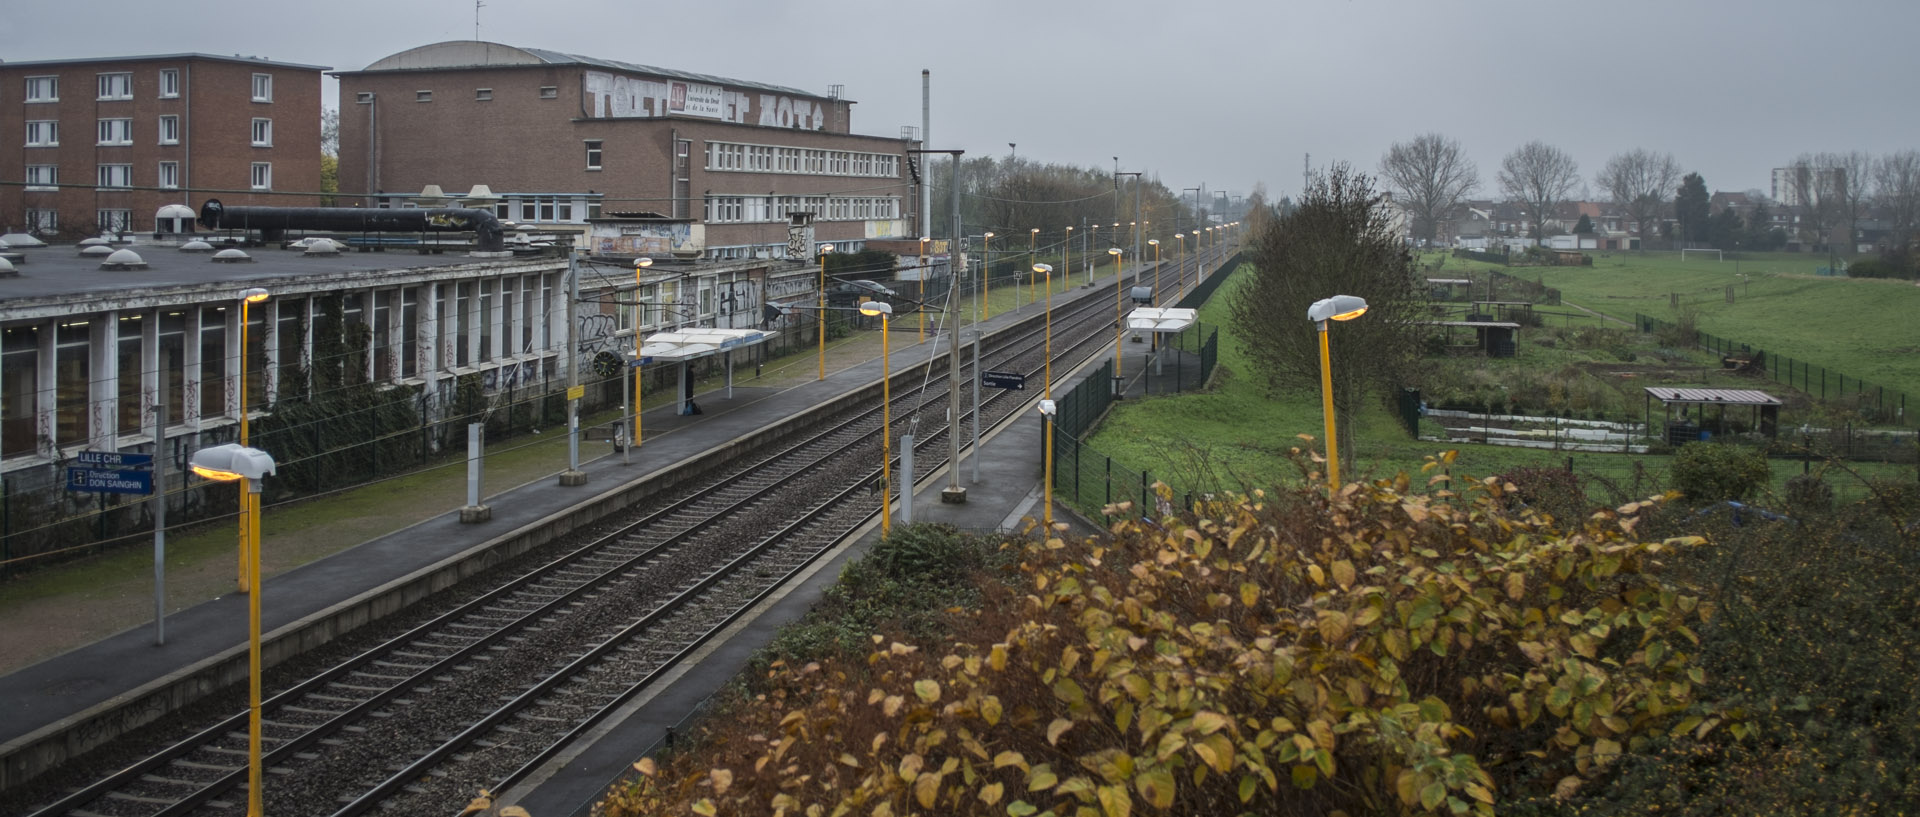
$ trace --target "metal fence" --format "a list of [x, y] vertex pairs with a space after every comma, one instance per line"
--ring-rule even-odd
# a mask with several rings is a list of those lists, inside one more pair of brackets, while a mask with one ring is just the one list
[[[1775, 381], [1827, 402], [1850, 402], [1868, 422], [1907, 426], [1911, 423], [1906, 411], [1908, 396], [1903, 392], [1868, 382], [1856, 377], [1747, 344], [1694, 330], [1691, 334], [1694, 345], [1725, 357], [1740, 357]], [[1675, 324], [1636, 313], [1635, 322], [1639, 331], [1649, 334], [1679, 330]]]

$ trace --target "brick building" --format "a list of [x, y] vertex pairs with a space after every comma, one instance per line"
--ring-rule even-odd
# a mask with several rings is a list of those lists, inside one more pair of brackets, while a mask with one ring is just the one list
[[[681, 224], [674, 249], [709, 259], [784, 258], [792, 215], [811, 212], [815, 239], [855, 251], [867, 240], [912, 236], [912, 191], [905, 151], [914, 145], [900, 138], [852, 134], [850, 100], [772, 85], [479, 41], [452, 41], [415, 48], [378, 60], [362, 70], [338, 72], [341, 83], [341, 190], [370, 206], [414, 206], [437, 198], [420, 194], [431, 186], [467, 206], [489, 206], [504, 220], [585, 235], [587, 219], [642, 213]], [[631, 249], [603, 236], [592, 248], [615, 254]]]
[[217, 196], [228, 202], [296, 206], [316, 204], [320, 181], [320, 79], [325, 67], [199, 54], [164, 55], [0, 63], [0, 145], [16, 146], [0, 159], [0, 227], [50, 236], [78, 237], [112, 231], [143, 233], [169, 231], [182, 224], [156, 217], [161, 207]]

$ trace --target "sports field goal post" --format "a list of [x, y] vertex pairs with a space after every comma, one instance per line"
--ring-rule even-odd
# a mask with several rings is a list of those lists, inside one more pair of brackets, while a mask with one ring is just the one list
[[1724, 261], [1723, 250], [1717, 249], [1691, 248], [1682, 248], [1680, 252], [1683, 261], [1688, 259], [1688, 253], [1701, 254], [1712, 253], [1717, 261]]

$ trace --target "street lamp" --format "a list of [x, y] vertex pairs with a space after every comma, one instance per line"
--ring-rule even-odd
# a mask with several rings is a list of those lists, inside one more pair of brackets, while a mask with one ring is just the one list
[[1357, 296], [1336, 295], [1311, 304], [1308, 314], [1309, 319], [1317, 324], [1323, 389], [1323, 408], [1330, 490], [1339, 489], [1338, 461], [1328, 333], [1328, 322], [1350, 320], [1361, 316], [1368, 308], [1365, 300]]
[[[242, 533], [243, 541], [258, 542], [261, 478], [276, 471], [274, 460], [267, 452], [231, 443], [197, 450], [190, 459], [190, 470], [201, 477], [218, 481], [240, 481], [241, 524], [249, 528]], [[249, 667], [250, 683], [248, 816], [255, 817], [262, 815], [262, 790], [263, 782], [261, 756], [262, 734], [261, 705], [261, 625], [260, 550], [257, 546], [251, 550], [246, 570], [254, 590], [249, 593]], [[261, 299], [267, 295], [261, 289]]]
[[824, 357], [827, 313], [826, 308], [825, 269], [827, 256], [835, 250], [832, 244], [819, 244], [818, 251], [820, 262], [818, 308], [816, 327], [818, 338], [818, 380], [824, 381]]
[[[249, 441], [248, 395], [249, 389], [247, 374], [250, 344], [249, 337], [251, 304], [265, 301], [271, 296], [268, 290], [256, 287], [243, 290], [238, 294], [242, 311], [238, 390], [239, 420], [239, 445], [246, 446]], [[249, 537], [248, 512], [244, 502], [239, 512], [240, 526], [238, 546], [238, 569], [237, 584], [240, 592], [252, 592], [247, 568], [254, 543]]]
[[[1032, 228], [1030, 232], [1030, 252], [1029, 263], [1031, 267], [1035, 262], [1035, 251], [1037, 247], [1037, 238], [1040, 228]], [[1030, 300], [1037, 300], [1037, 293], [1034, 289], [1038, 282], [1035, 280], [1029, 280], [1030, 292]]]
[[[1065, 231], [1065, 238], [1063, 242], [1063, 261], [1062, 268], [1064, 279], [1068, 281], [1070, 287], [1071, 275], [1070, 255], [1072, 226], [1066, 226]], [[1051, 291], [1049, 278], [1049, 304]], [[1089, 272], [1089, 283], [1091, 283], [1091, 272]]]
[[1156, 239], [1150, 239], [1146, 242], [1154, 249], [1155, 263], [1155, 272], [1153, 298], [1152, 304], [1157, 306], [1160, 294], [1160, 257], [1159, 248], [1160, 242]]
[[860, 303], [859, 308], [860, 314], [883, 317], [883, 420], [881, 430], [883, 447], [882, 470], [882, 517], [881, 524], [883, 539], [890, 533], [890, 500], [892, 491], [890, 459], [890, 317], [893, 312], [891, 305], [882, 301], [871, 300]]
[[1176, 243], [1176, 289], [1184, 289], [1184, 264], [1185, 260], [1184, 245], [1185, 232], [1175, 232]]
[[1057, 410], [1055, 402], [1050, 399], [1042, 399], [1039, 404], [1038, 409], [1045, 419], [1044, 462], [1044, 509], [1043, 514], [1046, 536], [1051, 537], [1053, 532], [1052, 497], [1053, 475], [1053, 436], [1054, 418]]
[[643, 271], [653, 265], [653, 259], [644, 256], [637, 259], [634, 264], [635, 268], [636, 298], [634, 318], [634, 364], [628, 368], [633, 379], [633, 404], [634, 408], [632, 444], [635, 448], [642, 442], [642, 393], [643, 379], [639, 366], [642, 337], [642, 325], [644, 321], [644, 307], [640, 304], [638, 299]]
[[1050, 308], [1051, 294], [1051, 286], [1050, 275], [1052, 267], [1046, 264], [1034, 264], [1032, 268], [1035, 280], [1045, 275], [1048, 289], [1044, 324], [1045, 339], [1043, 396], [1047, 398], [1051, 397], [1051, 346], [1050, 342], [1051, 318]]
[[1117, 380], [1122, 374], [1122, 362], [1123, 334], [1125, 326], [1124, 311], [1124, 296], [1122, 278], [1122, 259], [1123, 251], [1116, 246], [1107, 251], [1115, 262], [1116, 290], [1116, 321], [1115, 370], [1114, 374]]
[[990, 289], [990, 243], [995, 234], [988, 230], [983, 236], [983, 270], [980, 289], [977, 294], [979, 305], [976, 316], [976, 324], [985, 321], [990, 315], [988, 300]]

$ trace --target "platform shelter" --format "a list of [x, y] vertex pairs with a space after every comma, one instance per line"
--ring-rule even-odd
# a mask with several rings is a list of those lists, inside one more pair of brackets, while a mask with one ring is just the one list
[[651, 334], [644, 339], [636, 365], [652, 363], [679, 363], [678, 408], [676, 413], [683, 416], [699, 412], [691, 399], [693, 383], [689, 370], [692, 362], [715, 355], [723, 355], [726, 371], [727, 395], [731, 399], [733, 391], [733, 361], [732, 352], [765, 342], [779, 333], [769, 331], [727, 328], [693, 328]]

